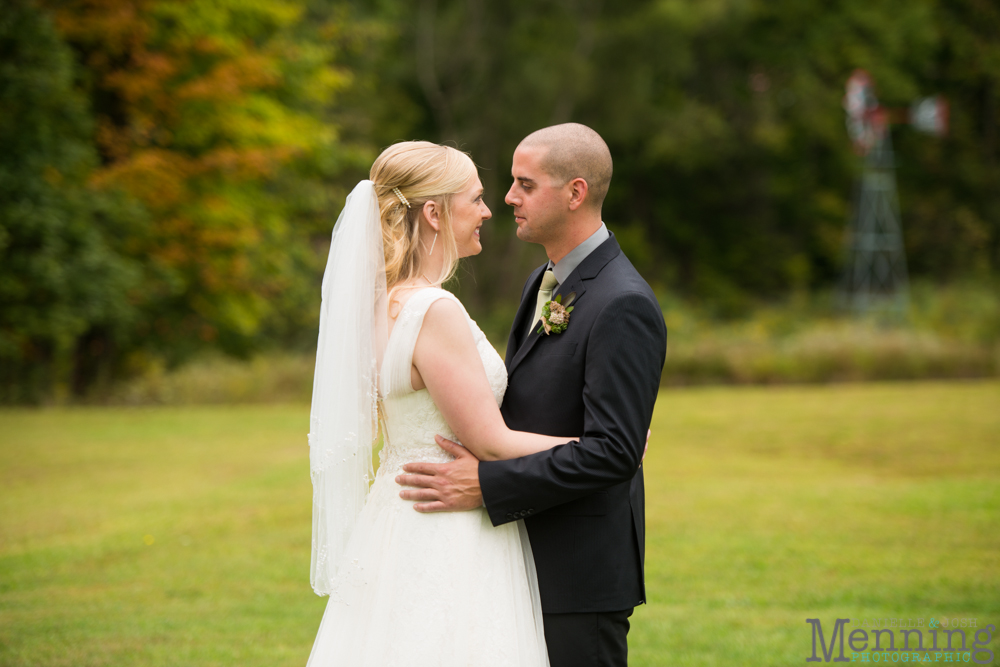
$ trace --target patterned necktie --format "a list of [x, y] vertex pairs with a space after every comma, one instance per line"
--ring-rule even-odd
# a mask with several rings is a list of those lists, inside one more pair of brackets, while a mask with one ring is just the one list
[[544, 304], [551, 299], [554, 288], [557, 284], [557, 280], [552, 270], [545, 270], [537, 296], [535, 311], [531, 326], [529, 333], [535, 330], [535, 325], [539, 322]]

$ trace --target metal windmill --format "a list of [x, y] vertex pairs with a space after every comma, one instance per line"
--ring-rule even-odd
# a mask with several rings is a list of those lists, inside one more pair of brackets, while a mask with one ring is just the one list
[[947, 131], [948, 109], [946, 102], [939, 97], [925, 98], [914, 103], [908, 114], [895, 114], [878, 104], [871, 77], [863, 70], [856, 70], [847, 82], [844, 106], [847, 113], [847, 128], [856, 150], [865, 160], [862, 175], [856, 190], [851, 223], [845, 242], [846, 258], [842, 284], [842, 299], [849, 308], [859, 314], [876, 312], [905, 313], [908, 307], [909, 293], [908, 273], [901, 229], [889, 116], [894, 115], [921, 131], [941, 135]]

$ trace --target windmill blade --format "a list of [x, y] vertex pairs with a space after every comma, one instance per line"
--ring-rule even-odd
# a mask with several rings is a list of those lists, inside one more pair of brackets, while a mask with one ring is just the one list
[[949, 107], [946, 99], [941, 96], [933, 96], [916, 100], [911, 106], [909, 114], [909, 120], [912, 126], [919, 131], [937, 136], [943, 136], [947, 134], [949, 121]]

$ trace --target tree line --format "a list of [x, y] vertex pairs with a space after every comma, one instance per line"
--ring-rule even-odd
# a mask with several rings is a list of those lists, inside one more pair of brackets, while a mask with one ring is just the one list
[[840, 270], [852, 183], [861, 168], [844, 128], [843, 83], [857, 66], [871, 71], [883, 104], [901, 110], [923, 95], [944, 94], [952, 109], [950, 134], [938, 140], [901, 125], [894, 128], [904, 235], [911, 274], [931, 280], [995, 280], [1000, 258], [1000, 7], [989, 0], [619, 0], [433, 0], [364, 2], [312, 0], [7, 0], [0, 28], [0, 401], [40, 400], [55, 391], [83, 395], [157, 362], [176, 364], [205, 349], [245, 356], [269, 347], [308, 349], [315, 339], [319, 284], [329, 233], [346, 193], [382, 147], [405, 138], [448, 142], [470, 152], [480, 166], [494, 220], [484, 230], [485, 252], [462, 271], [457, 289], [479, 317], [509, 313], [540, 250], [517, 242], [503, 196], [510, 182], [510, 157], [519, 139], [540, 126], [571, 120], [588, 124], [607, 138], [616, 165], [604, 217], [637, 268], [655, 285], [734, 313], [759, 299], [833, 286]]

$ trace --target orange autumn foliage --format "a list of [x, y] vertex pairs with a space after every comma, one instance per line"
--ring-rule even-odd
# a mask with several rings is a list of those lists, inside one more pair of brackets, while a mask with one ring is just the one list
[[275, 190], [284, 172], [330, 148], [336, 134], [321, 121], [323, 106], [345, 79], [332, 66], [328, 48], [294, 39], [303, 8], [299, 2], [252, 3], [245, 0], [46, 0], [60, 32], [79, 54], [96, 117], [96, 140], [103, 162], [92, 178], [98, 187], [123, 189], [146, 206], [152, 221], [148, 235], [133, 247], [164, 279], [152, 290], [178, 307], [177, 318], [186, 320], [194, 312], [198, 321], [185, 328], [205, 339], [207, 330], [228, 331], [236, 336], [252, 336], [268, 314], [272, 300], [292, 279], [282, 273], [282, 255], [301, 250], [307, 239], [295, 237], [285, 220], [287, 203]]

